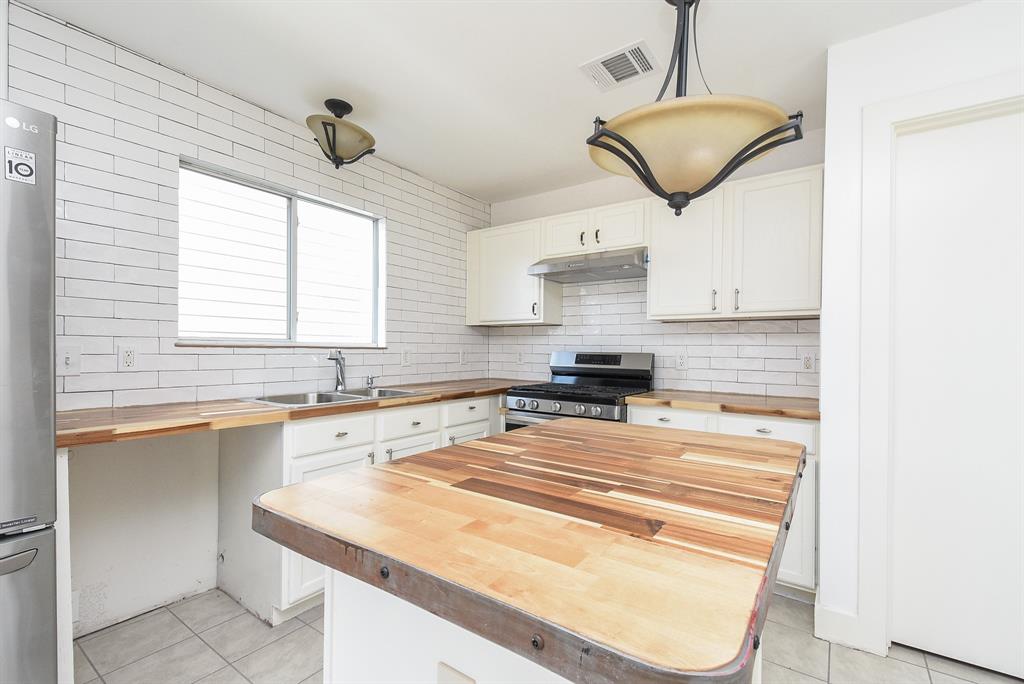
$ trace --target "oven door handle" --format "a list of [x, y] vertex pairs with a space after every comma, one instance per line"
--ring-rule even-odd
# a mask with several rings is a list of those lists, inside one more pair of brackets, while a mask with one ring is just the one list
[[510, 411], [506, 412], [506, 421], [512, 420], [513, 422], [530, 425], [539, 425], [559, 418], [558, 416], [542, 417], [526, 414]]

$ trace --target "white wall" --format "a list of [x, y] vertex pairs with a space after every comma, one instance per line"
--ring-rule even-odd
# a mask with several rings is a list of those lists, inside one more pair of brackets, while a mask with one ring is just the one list
[[842, 361], [827, 365], [822, 374], [821, 403], [822, 419], [821, 448], [826, 466], [820, 472], [819, 551], [820, 583], [815, 627], [817, 635], [877, 652], [885, 651], [887, 608], [883, 584], [885, 568], [879, 566], [886, 534], [879, 512], [883, 503], [859, 484], [862, 473], [877, 462], [877, 454], [865, 453], [861, 447], [860, 382], [862, 366], [873, 361], [860, 358], [862, 288], [872, 275], [861, 271], [862, 207], [862, 112], [866, 106], [915, 93], [925, 92], [1020, 68], [1024, 59], [1024, 4], [986, 0], [937, 14], [832, 47], [829, 51], [825, 161], [822, 350], [826, 357]]
[[[13, 3], [10, 7], [10, 100], [58, 115], [57, 178], [57, 344], [80, 345], [82, 374], [58, 379], [57, 409], [202, 400], [333, 387], [333, 366], [326, 361], [326, 349], [202, 349], [177, 347], [177, 171], [180, 158], [191, 158], [374, 213], [387, 219], [387, 349], [348, 353], [349, 375], [357, 386], [367, 374], [384, 375], [383, 384], [481, 376], [487, 373], [486, 330], [464, 326], [466, 230], [490, 224], [488, 205], [372, 156], [339, 171], [326, 161], [305, 125], [298, 124], [113, 44]], [[135, 345], [138, 362], [134, 372], [118, 372], [115, 352], [122, 343]], [[402, 366], [400, 351], [411, 351], [410, 365]]]
[[[491, 214], [491, 225], [502, 225], [523, 220], [583, 209], [616, 202], [647, 197], [651, 194], [634, 179], [615, 175], [609, 175], [598, 180], [561, 188], [547, 192], [492, 204], [490, 208]], [[802, 141], [784, 146], [743, 167], [729, 178], [733, 180], [821, 163], [824, 158], [825, 129], [806, 130]]]
[[72, 591], [77, 593], [78, 615], [74, 628], [76, 637], [176, 600], [215, 587], [217, 574], [218, 485], [218, 433], [211, 432], [74, 448], [70, 452], [69, 477], [71, 535]]

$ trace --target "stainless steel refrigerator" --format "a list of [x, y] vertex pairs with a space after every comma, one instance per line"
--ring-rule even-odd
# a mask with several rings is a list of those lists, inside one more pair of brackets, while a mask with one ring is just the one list
[[0, 139], [3, 149], [4, 176], [0, 184], [0, 684], [54, 683], [57, 678], [56, 577], [55, 558], [56, 477], [54, 439], [54, 339], [55, 161], [56, 118], [0, 99]]

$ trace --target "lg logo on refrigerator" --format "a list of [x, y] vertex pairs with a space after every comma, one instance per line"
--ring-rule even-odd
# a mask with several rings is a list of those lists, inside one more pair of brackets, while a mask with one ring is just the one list
[[5, 119], [5, 123], [12, 128], [19, 128], [24, 131], [36, 134], [39, 132], [38, 126], [20, 121], [14, 117], [9, 116]]

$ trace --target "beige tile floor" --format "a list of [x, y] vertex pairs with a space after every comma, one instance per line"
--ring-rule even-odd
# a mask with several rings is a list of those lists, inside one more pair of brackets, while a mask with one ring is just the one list
[[[271, 629], [222, 592], [214, 590], [143, 615], [83, 637], [75, 641], [75, 683], [114, 684], [247, 684], [309, 684], [322, 682], [323, 608], [314, 609]], [[763, 684], [1021, 684], [1020, 680], [901, 646], [893, 646], [887, 659], [814, 638], [812, 606], [778, 595], [773, 597], [763, 636], [764, 649]]]
[[314, 608], [272, 629], [219, 590], [213, 590], [76, 639], [74, 648], [75, 684], [192, 684], [312, 684], [322, 682], [323, 626], [323, 607]]

